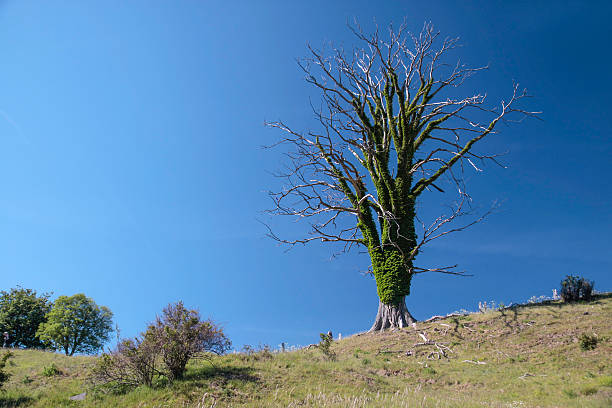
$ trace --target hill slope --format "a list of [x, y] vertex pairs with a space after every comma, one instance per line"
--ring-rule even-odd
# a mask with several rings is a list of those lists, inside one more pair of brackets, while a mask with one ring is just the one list
[[[521, 306], [516, 308], [442, 319], [427, 323], [418, 323], [417, 327], [378, 334], [356, 335], [333, 344], [332, 349], [337, 355], [336, 361], [330, 361], [316, 348], [280, 353], [261, 352], [246, 354], [233, 354], [215, 358], [212, 365], [204, 360], [191, 363], [185, 380], [154, 389], [140, 388], [123, 395], [108, 395], [92, 392], [86, 373], [93, 362], [93, 357], [71, 357], [36, 351], [15, 351], [14, 364], [9, 370], [13, 375], [0, 397], [0, 406], [39, 407], [79, 406], [90, 407], [369, 407], [612, 407], [612, 295], [601, 295], [590, 303], [564, 304], [557, 302]], [[581, 335], [594, 336], [599, 341], [593, 350], [582, 350]], [[45, 376], [42, 371], [54, 363], [61, 374]], [[67, 397], [88, 391], [85, 401], [69, 401]]]

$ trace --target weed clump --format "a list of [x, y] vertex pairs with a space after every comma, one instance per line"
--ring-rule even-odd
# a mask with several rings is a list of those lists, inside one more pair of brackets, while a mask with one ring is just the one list
[[580, 347], [583, 351], [592, 350], [596, 348], [599, 341], [599, 339], [595, 334], [591, 335], [584, 333], [583, 332], [579, 338]]
[[564, 302], [571, 302], [581, 300], [590, 300], [594, 286], [594, 282], [584, 279], [583, 277], [568, 275], [565, 279], [561, 281], [561, 291], [560, 296]]
[[599, 378], [599, 384], [602, 386], [608, 387], [612, 387], [612, 376], [604, 376]]
[[317, 346], [326, 358], [332, 361], [336, 360], [336, 354], [332, 349], [331, 351], [331, 346], [333, 342], [333, 338], [331, 333], [326, 334], [324, 333], [320, 333], [321, 340]]
[[598, 390], [597, 387], [591, 386], [586, 386], [581, 389], [581, 393], [586, 396], [596, 394]]
[[270, 359], [274, 357], [274, 355], [271, 348], [269, 344], [260, 345], [256, 347], [246, 344], [242, 348], [241, 353], [242, 351], [242, 359], [248, 361], [252, 360], [257, 361], [261, 359]]
[[43, 376], [47, 377], [51, 377], [62, 374], [61, 370], [54, 364], [56, 363], [51, 363], [51, 365], [43, 367], [42, 374]]
[[563, 394], [567, 397], [571, 399], [573, 399], [577, 398], [578, 395], [574, 390], [570, 389], [564, 389], [563, 392]]

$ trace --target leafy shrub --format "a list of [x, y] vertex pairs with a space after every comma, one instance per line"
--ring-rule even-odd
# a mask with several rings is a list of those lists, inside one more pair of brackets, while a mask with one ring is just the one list
[[0, 359], [0, 389], [4, 383], [10, 378], [10, 374], [4, 371], [5, 368], [8, 361], [13, 355], [14, 354], [10, 351], [6, 351]]
[[51, 363], [51, 365], [43, 367], [42, 374], [43, 376], [47, 377], [51, 377], [62, 374], [62, 372], [56, 367], [55, 363]]
[[585, 351], [590, 350], [592, 350], [596, 348], [599, 341], [599, 339], [595, 334], [591, 335], [584, 333], [579, 337], [579, 341], [581, 349]]
[[101, 383], [105, 389], [114, 392], [122, 392], [134, 387], [141, 385], [152, 386], [155, 378], [159, 372], [156, 367], [156, 361], [158, 356], [158, 352], [149, 341], [147, 342], [141, 337], [133, 339], [125, 339], [119, 342], [115, 350], [104, 354], [98, 359], [92, 371], [92, 376], [95, 383]]
[[225, 335], [222, 329], [211, 320], [202, 320], [198, 311], [186, 309], [181, 301], [177, 303], [168, 305], [164, 310], [161, 317], [157, 317], [156, 321], [150, 325], [144, 335], [146, 340], [152, 342], [160, 353], [166, 375], [170, 381], [181, 378], [185, 372], [188, 361], [192, 358], [206, 352], [217, 354], [224, 354], [231, 346], [231, 342]]
[[333, 338], [331, 334], [320, 333], [321, 340], [317, 346], [326, 358], [333, 361], [336, 359], [336, 354], [332, 349], [331, 351], [331, 346], [333, 342]]
[[564, 302], [569, 302], [581, 300], [590, 300], [593, 291], [594, 283], [595, 282], [584, 279], [583, 277], [568, 275], [565, 279], [561, 281], [561, 291], [560, 296]]
[[181, 301], [167, 306], [163, 311], [161, 316], [151, 323], [145, 332], [135, 339], [122, 340], [113, 351], [103, 354], [98, 360], [92, 372], [92, 379], [102, 388], [109, 389], [114, 392], [119, 392], [142, 385], [151, 386], [157, 381], [165, 379], [172, 381], [182, 378], [186, 370], [187, 363], [193, 358], [209, 353], [222, 354], [232, 346], [220, 327], [210, 320], [202, 320], [197, 311], [186, 309]]

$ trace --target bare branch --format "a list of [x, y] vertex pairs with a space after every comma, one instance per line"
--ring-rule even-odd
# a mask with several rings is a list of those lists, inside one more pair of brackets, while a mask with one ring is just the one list
[[[407, 274], [430, 272], [468, 276], [454, 267], [419, 268], [413, 265], [418, 253], [431, 241], [468, 228], [484, 220], [494, 209], [475, 216], [465, 184], [466, 171], [484, 172], [486, 161], [504, 167], [498, 160], [499, 155], [475, 151], [474, 146], [483, 139], [498, 132], [498, 124], [518, 122], [539, 114], [522, 108], [522, 101], [529, 96], [515, 83], [509, 98], [496, 106], [489, 106], [486, 93], [461, 94], [462, 84], [489, 66], [471, 67], [460, 61], [448, 63], [449, 53], [459, 46], [459, 38], [442, 38], [431, 23], [426, 23], [419, 34], [408, 33], [405, 24], [383, 36], [378, 29], [368, 34], [356, 23], [349, 27], [360, 45], [349, 51], [331, 45], [320, 49], [308, 45], [308, 56], [298, 61], [307, 81], [321, 93], [321, 107], [312, 106], [317, 131], [298, 131], [279, 121], [266, 124], [282, 131], [284, 135], [273, 147], [289, 146], [287, 169], [276, 174], [284, 183], [282, 190], [269, 193], [273, 203], [270, 214], [289, 216], [309, 223], [309, 235], [295, 239], [281, 239], [268, 228], [268, 236], [291, 247], [316, 241], [340, 243], [345, 251], [357, 244], [366, 246], [373, 261], [372, 269], [376, 272], [378, 266], [373, 263], [388, 251], [400, 253]], [[447, 184], [457, 193], [459, 202], [427, 225], [418, 218], [417, 210], [423, 193], [448, 194]], [[422, 228], [418, 233], [415, 227], [419, 222]]]

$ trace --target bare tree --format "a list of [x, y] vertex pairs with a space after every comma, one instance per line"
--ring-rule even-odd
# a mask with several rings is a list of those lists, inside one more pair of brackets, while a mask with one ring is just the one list
[[[458, 46], [458, 38], [442, 39], [431, 24], [426, 24], [419, 35], [409, 34], [404, 25], [395, 31], [392, 27], [383, 39], [379, 31], [367, 35], [359, 26], [351, 28], [361, 46], [349, 52], [333, 47], [325, 51], [309, 47], [309, 56], [299, 61], [308, 82], [321, 92], [322, 104], [313, 110], [320, 127], [319, 131], [299, 132], [281, 121], [266, 124], [284, 131], [284, 135], [276, 145], [290, 145], [288, 170], [280, 174], [286, 184], [281, 191], [269, 193], [274, 203], [273, 214], [295, 216], [308, 220], [311, 228], [308, 237], [292, 240], [280, 238], [270, 230], [270, 236], [288, 245], [303, 244], [315, 241], [342, 243], [344, 251], [362, 245], [368, 251], [380, 301], [377, 315], [371, 331], [407, 326], [415, 321], [405, 306], [405, 296], [409, 295], [412, 277], [416, 274], [430, 272], [463, 275], [455, 266], [427, 268], [415, 266], [415, 259], [422, 247], [430, 241], [464, 229], [478, 222], [487, 215], [473, 215], [463, 177], [466, 167], [480, 171], [480, 163], [489, 159], [497, 164], [496, 156], [477, 153], [473, 148], [477, 142], [495, 133], [499, 123], [517, 121], [536, 114], [516, 106], [527, 94], [515, 83], [508, 98], [495, 107], [485, 105], [486, 94], [455, 96], [468, 78], [487, 67], [471, 68], [460, 63], [447, 65], [448, 53]], [[427, 191], [443, 192], [442, 182], [450, 183], [457, 192], [458, 198], [451, 210], [429, 223], [419, 220], [417, 203]]]

